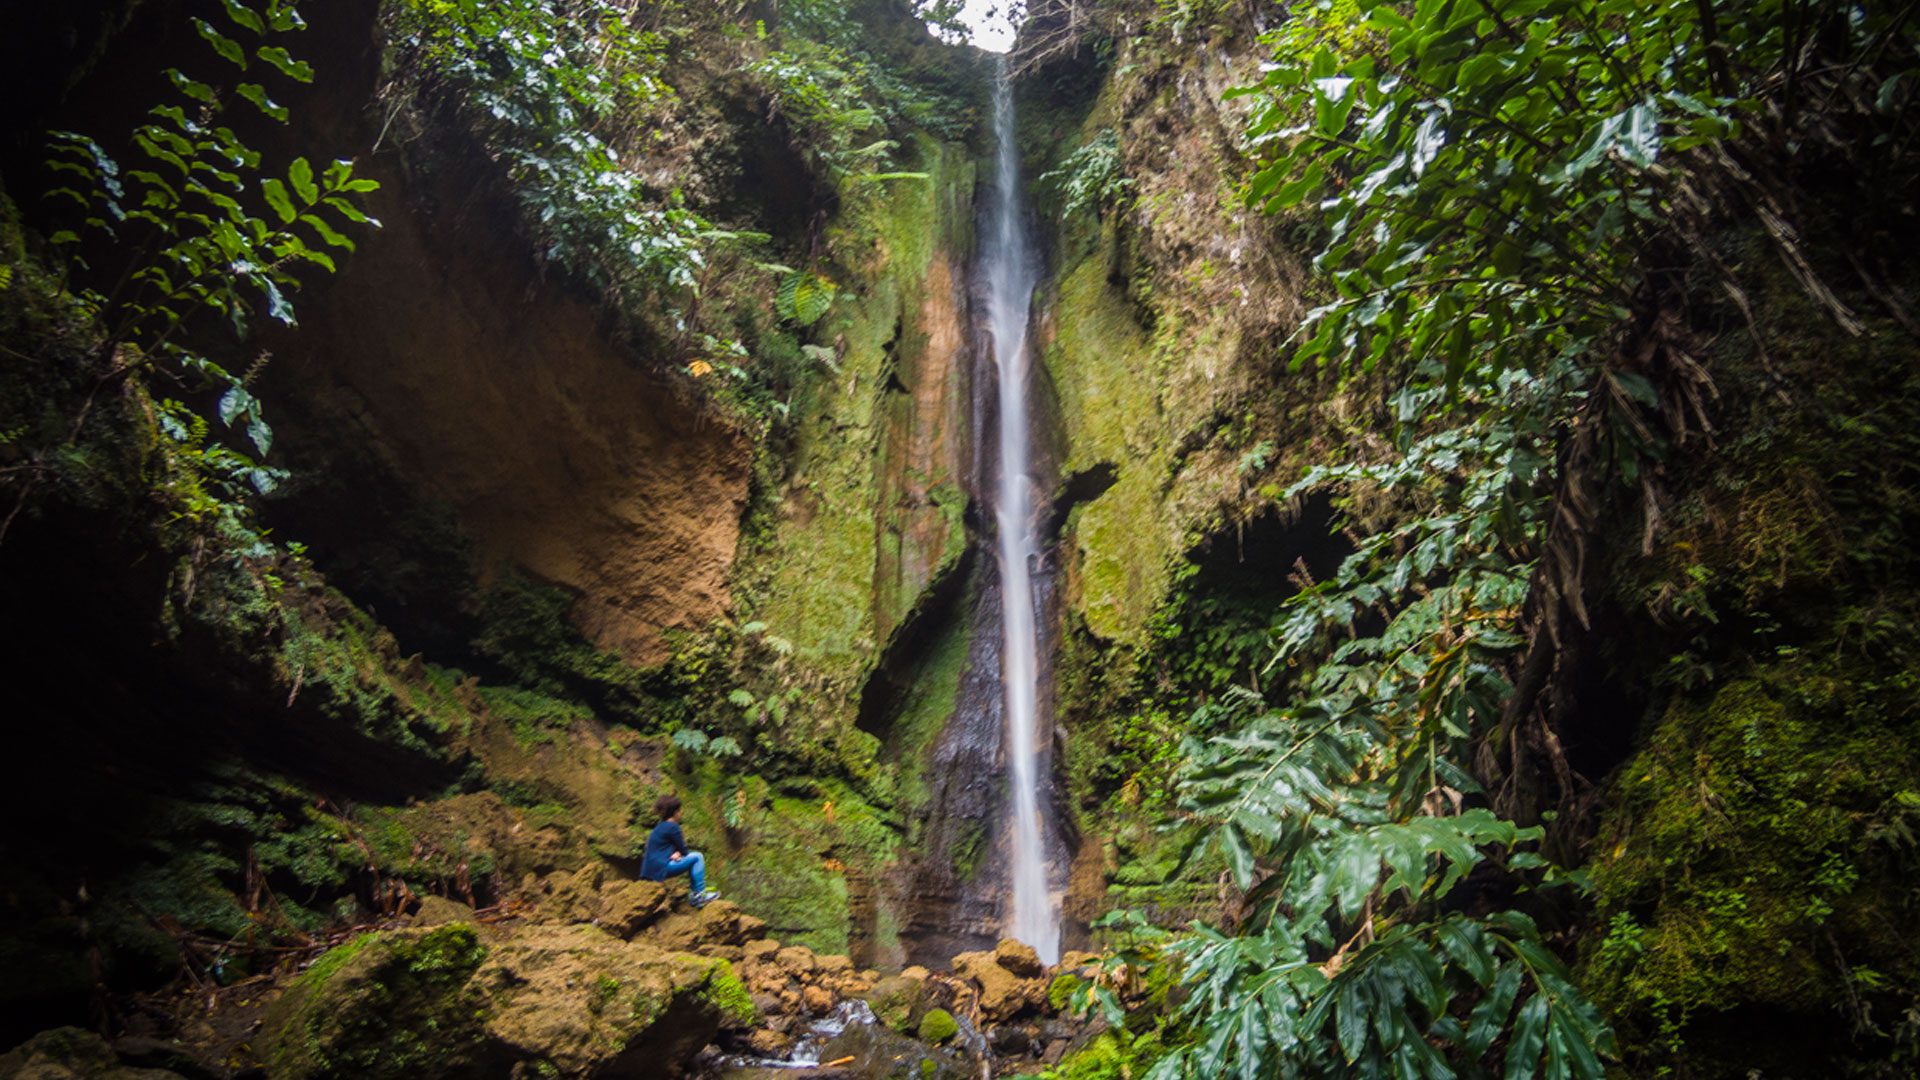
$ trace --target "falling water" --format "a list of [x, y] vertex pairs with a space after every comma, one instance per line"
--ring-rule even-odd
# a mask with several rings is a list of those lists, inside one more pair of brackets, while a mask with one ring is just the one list
[[998, 390], [999, 479], [994, 499], [1000, 574], [1002, 582], [1003, 670], [1011, 803], [1010, 837], [1012, 902], [1006, 932], [1034, 947], [1046, 963], [1058, 960], [1060, 927], [1050, 892], [1042, 821], [1038, 699], [1039, 639], [1032, 573], [1040, 558], [1035, 528], [1039, 517], [1039, 492], [1031, 477], [1028, 326], [1029, 309], [1036, 276], [1022, 206], [1010, 84], [1003, 65], [994, 85], [993, 116], [997, 147], [995, 198], [983, 253], [987, 290], [987, 320], [991, 333]]

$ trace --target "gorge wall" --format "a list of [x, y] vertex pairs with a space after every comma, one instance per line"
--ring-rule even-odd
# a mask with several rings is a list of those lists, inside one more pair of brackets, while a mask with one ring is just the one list
[[[0, 468], [36, 479], [7, 491], [0, 597], [14, 634], [0, 676], [19, 691], [19, 776], [0, 793], [9, 821], [0, 862], [1, 1037], [74, 1022], [157, 1030], [194, 994], [276, 978], [361, 931], [374, 958], [438, 941], [467, 978], [480, 961], [464, 937], [396, 926], [455, 900], [483, 920], [567, 907], [574, 923], [612, 918], [660, 793], [685, 797], [685, 827], [748, 923], [699, 930], [727, 964], [774, 939], [888, 969], [992, 944], [1001, 924], [1003, 776], [991, 525], [982, 511], [994, 397], [981, 383], [977, 222], [987, 173], [985, 58], [934, 39], [901, 3], [854, 4], [851, 28], [768, 7], [657, 18], [645, 69], [667, 89], [596, 123], [644, 200], [702, 216], [691, 281], [653, 292], [571, 257], [532, 191], [561, 140], [520, 144], [406, 33], [406, 5], [340, 2], [309, 13], [315, 84], [283, 95], [294, 119], [257, 137], [270, 153], [356, 158], [379, 229], [297, 295], [298, 323], [206, 346], [263, 399], [284, 481], [256, 502], [263, 536], [218, 511], [195, 457], [234, 433], [170, 436], [159, 419], [171, 394], [217, 417], [213, 393], [114, 377], [57, 269], [36, 141], [47, 126], [124, 127], [166, 65], [202, 48], [182, 27], [193, 4], [87, 5], [5, 141], [0, 275]], [[1489, 772], [1461, 798], [1504, 798], [1559, 864], [1547, 932], [1620, 1032], [1634, 1073], [1799, 1075], [1912, 1039], [1915, 734], [1914, 371], [1907, 268], [1860, 269], [1912, 237], [1911, 206], [1856, 221], [1846, 208], [1892, 199], [1819, 159], [1798, 176], [1807, 259], [1858, 323], [1837, 324], [1763, 230], [1713, 221], [1709, 250], [1746, 276], [1748, 294], [1674, 283], [1661, 311], [1699, 354], [1707, 428], [1597, 512], [1580, 572], [1589, 610], [1532, 676], [1550, 718], [1532, 774]], [[1216, 734], [1221, 709], [1297, 677], [1271, 662], [1281, 605], [1332, 576], [1361, 538], [1417, 510], [1367, 489], [1288, 490], [1313, 466], [1393, 458], [1391, 385], [1372, 373], [1288, 368], [1295, 329], [1328, 292], [1308, 267], [1326, 229], [1309, 211], [1258, 213], [1243, 198], [1257, 155], [1235, 87], [1259, 80], [1278, 8], [1115, 8], [1097, 41], [1037, 61], [1017, 83], [1022, 162], [1043, 254], [1033, 318], [1049, 583], [1040, 600], [1069, 949], [1108, 911], [1236, 927], [1248, 902], [1173, 784], [1187, 738]], [[717, 965], [678, 966], [659, 1000], [716, 1024]], [[1461, 909], [1505, 900], [1472, 876]], [[813, 983], [874, 982], [836, 968]]]

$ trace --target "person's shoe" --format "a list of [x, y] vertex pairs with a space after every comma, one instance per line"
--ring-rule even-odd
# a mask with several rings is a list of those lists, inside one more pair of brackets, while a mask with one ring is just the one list
[[695, 908], [701, 908], [712, 901], [719, 898], [719, 893], [714, 890], [706, 890], [691, 896], [691, 902]]

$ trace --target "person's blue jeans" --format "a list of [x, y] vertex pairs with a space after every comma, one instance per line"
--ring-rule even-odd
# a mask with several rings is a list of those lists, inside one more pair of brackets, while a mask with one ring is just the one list
[[670, 859], [665, 868], [665, 876], [670, 877], [685, 873], [690, 874], [690, 892], [697, 895], [705, 890], [704, 858], [701, 852], [691, 852], [681, 858]]

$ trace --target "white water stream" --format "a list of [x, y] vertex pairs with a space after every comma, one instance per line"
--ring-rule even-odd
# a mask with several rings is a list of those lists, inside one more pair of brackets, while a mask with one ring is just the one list
[[1040, 647], [1033, 576], [1040, 556], [1036, 533], [1041, 497], [1031, 475], [1028, 321], [1036, 274], [1023, 214], [1011, 87], [1003, 66], [993, 89], [993, 118], [997, 147], [996, 194], [983, 251], [988, 316], [998, 387], [999, 482], [994, 505], [1002, 586], [1003, 677], [1011, 803], [1010, 839], [1012, 900], [1005, 931], [1034, 948], [1044, 963], [1058, 962], [1060, 921], [1050, 889], [1042, 816], [1038, 697]]

